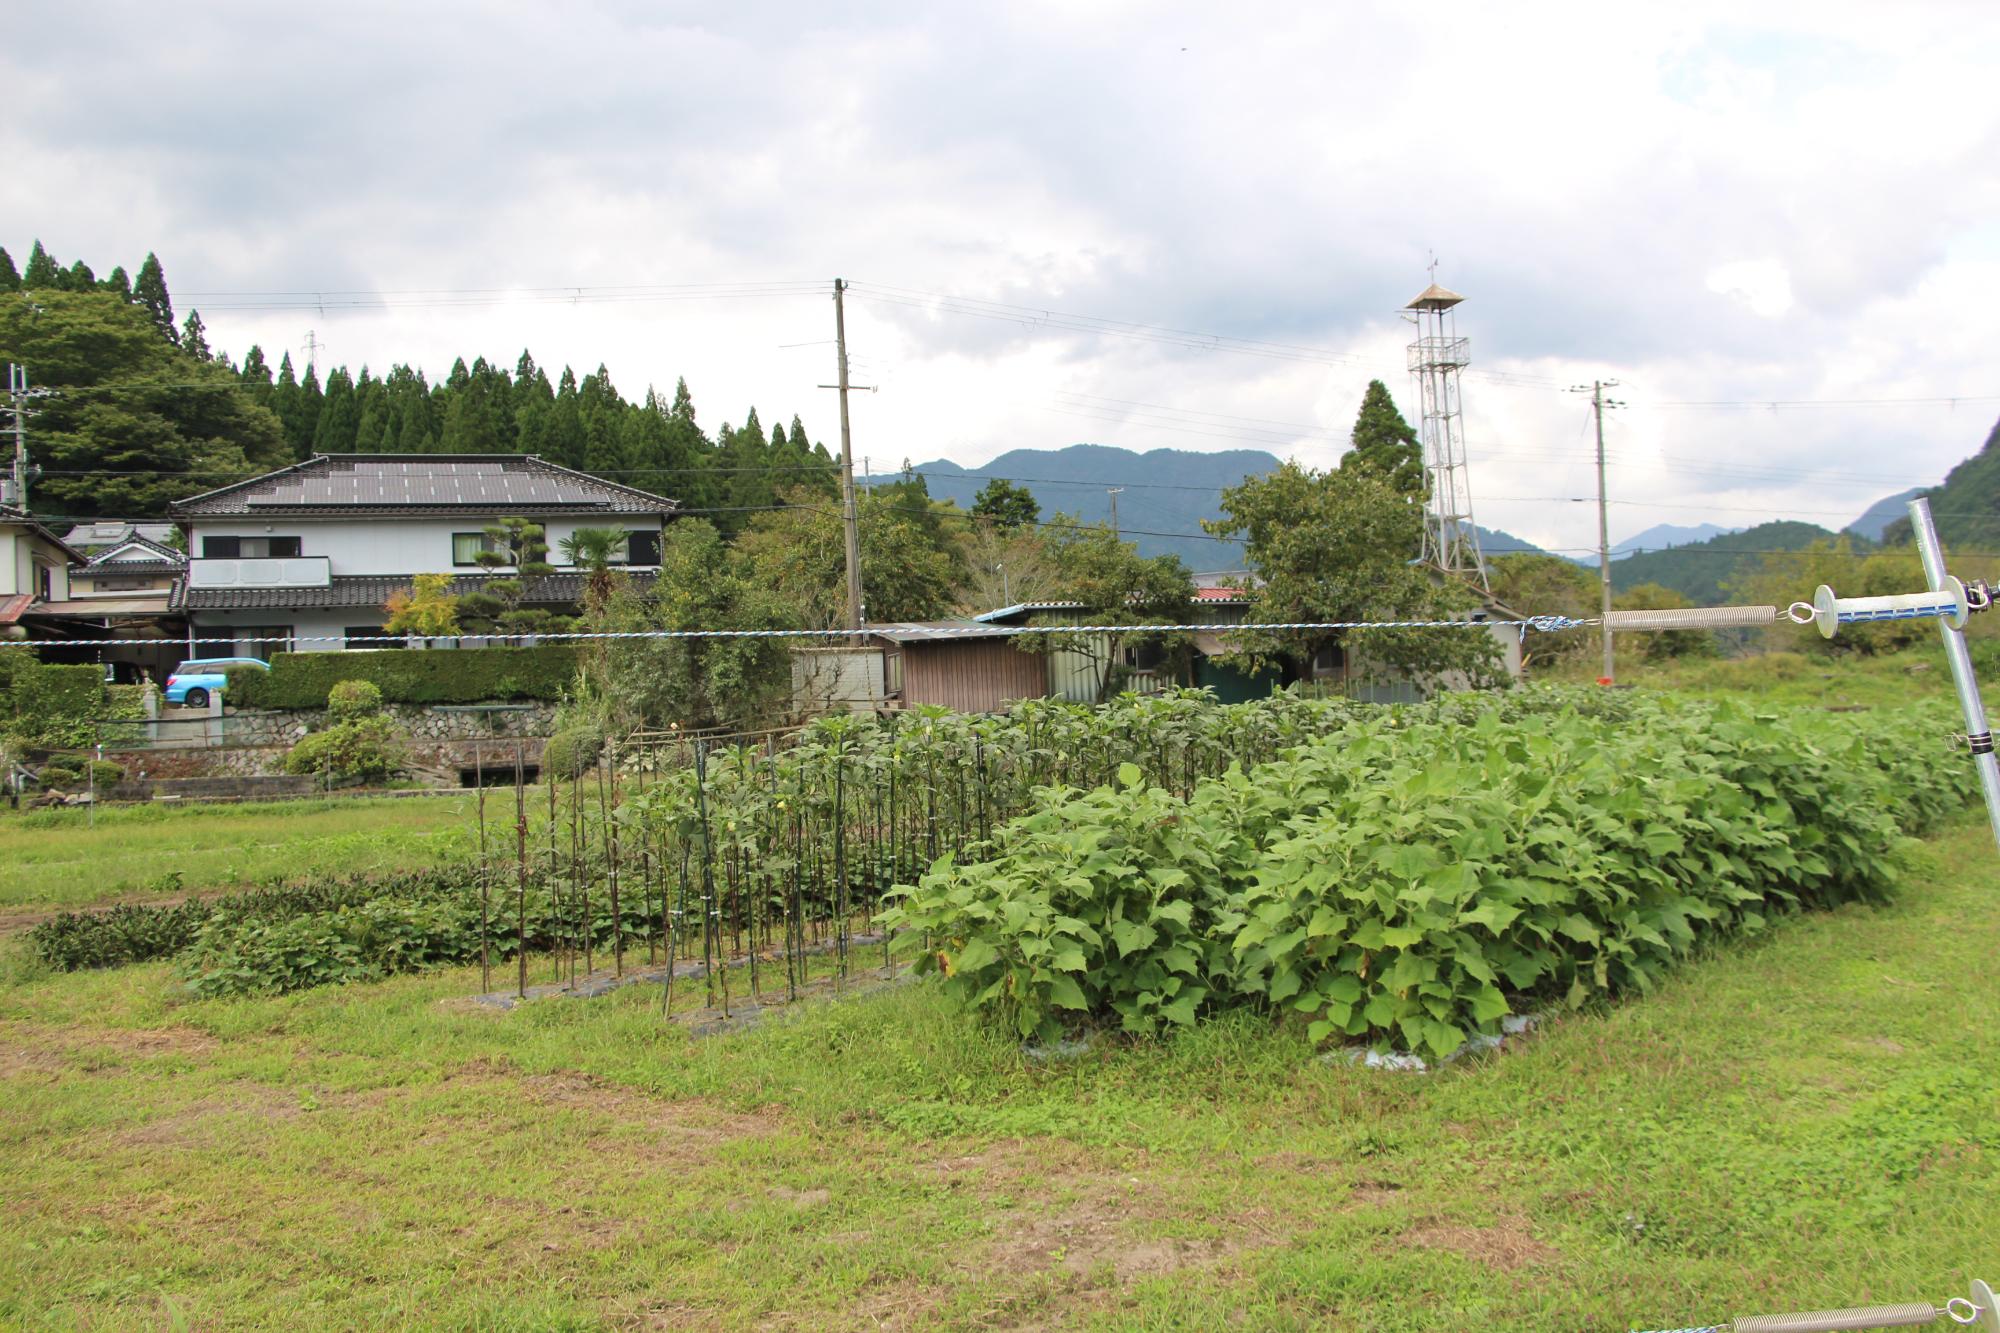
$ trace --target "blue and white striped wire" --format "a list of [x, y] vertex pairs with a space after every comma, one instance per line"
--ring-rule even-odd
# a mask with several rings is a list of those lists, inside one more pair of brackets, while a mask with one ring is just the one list
[[[860, 634], [903, 633], [916, 640], [1042, 635], [1172, 632], [1234, 632], [1516, 628], [1546, 633], [1598, 624], [1598, 620], [1552, 615], [1508, 620], [1432, 620], [1263, 623], [1004, 626], [925, 626], [915, 634], [896, 621], [862, 626], [860, 631], [843, 629], [721, 630], [667, 630], [461, 633], [445, 635], [388, 635], [376, 636], [304, 635], [272, 636], [273, 641], [292, 643], [380, 644], [432, 646], [471, 641], [489, 645], [498, 640], [531, 640], [538, 642], [633, 640], [796, 639], [848, 639]], [[0, 648], [97, 648], [117, 646], [159, 646], [170, 643], [234, 643], [233, 635], [188, 638], [113, 638], [62, 640], [0, 639]], [[231, 626], [210, 626], [211, 631], [228, 631]]]

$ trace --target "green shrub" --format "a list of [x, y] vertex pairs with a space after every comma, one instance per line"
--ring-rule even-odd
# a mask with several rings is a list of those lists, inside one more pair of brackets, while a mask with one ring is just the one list
[[6, 724], [10, 733], [28, 744], [52, 747], [86, 746], [95, 740], [93, 721], [105, 713], [105, 689], [102, 668], [90, 665], [48, 665], [26, 657], [24, 649], [0, 650], [0, 658], [11, 662], [6, 700]]
[[104, 717], [114, 719], [136, 720], [144, 717], [143, 701], [148, 687], [143, 684], [112, 684], [105, 686], [106, 704], [103, 713]]
[[1247, 774], [1237, 770], [1182, 797], [1149, 788], [1129, 763], [1117, 789], [1045, 791], [1036, 810], [997, 831], [993, 859], [967, 866], [944, 856], [883, 920], [936, 946], [916, 963], [1023, 1033], [1057, 1034], [1069, 1022], [1098, 1019], [1144, 1034], [1232, 1007], [1303, 1016], [1313, 1037], [1357, 1038], [1445, 1055], [1515, 1010], [1649, 988], [1705, 937], [1763, 928], [1774, 914], [1887, 895], [1902, 833], [1922, 828], [1970, 798], [1974, 770], [1944, 745], [1911, 746], [1908, 736], [1947, 728], [1903, 715], [1756, 714], [1746, 705], [1540, 692], [1366, 715]]
[[384, 704], [458, 704], [518, 700], [558, 700], [573, 683], [577, 669], [575, 650], [561, 644], [532, 647], [408, 651], [275, 653], [267, 670], [248, 666], [230, 671], [227, 692], [231, 702], [241, 708], [304, 710], [326, 706], [332, 687], [344, 681], [366, 681], [379, 688]]
[[381, 715], [339, 723], [302, 738], [287, 755], [283, 765], [287, 773], [342, 779], [381, 779], [401, 769], [402, 749], [392, 720]]
[[371, 681], [351, 679], [338, 682], [329, 690], [326, 702], [329, 715], [336, 722], [374, 716], [381, 711], [383, 701], [382, 690]]
[[[469, 868], [384, 876], [315, 878], [296, 883], [226, 895], [206, 902], [192, 899], [170, 905], [121, 905], [108, 909], [57, 913], [26, 932], [31, 951], [58, 970], [69, 971], [148, 961], [181, 953], [196, 941], [205, 925], [223, 926], [252, 921], [274, 922], [323, 914], [378, 900], [400, 901], [468, 893], [473, 880]], [[180, 888], [178, 872], [171, 872], [149, 888], [169, 893]]]
[[57, 788], [73, 786], [81, 780], [82, 774], [80, 770], [65, 764], [51, 763], [44, 765], [37, 775], [38, 782], [45, 788]]
[[125, 768], [120, 764], [106, 760], [92, 760], [85, 766], [93, 791], [104, 792], [124, 781], [126, 774]]
[[605, 743], [605, 735], [601, 726], [591, 723], [572, 723], [548, 738], [543, 754], [543, 771], [564, 779], [574, 779], [598, 764]]

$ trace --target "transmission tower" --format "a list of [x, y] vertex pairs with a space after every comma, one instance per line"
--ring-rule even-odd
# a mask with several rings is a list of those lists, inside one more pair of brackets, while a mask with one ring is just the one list
[[1469, 363], [1469, 341], [1456, 334], [1454, 309], [1464, 298], [1436, 284], [1434, 263], [1432, 284], [1405, 308], [1414, 314], [1419, 336], [1408, 347], [1408, 369], [1417, 381], [1421, 410], [1421, 437], [1432, 482], [1432, 506], [1426, 522], [1423, 559], [1445, 573], [1465, 577], [1490, 592], [1473, 516], [1464, 443], [1460, 370]]

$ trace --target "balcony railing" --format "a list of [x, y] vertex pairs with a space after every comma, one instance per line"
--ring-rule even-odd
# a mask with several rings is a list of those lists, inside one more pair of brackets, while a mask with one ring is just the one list
[[1439, 367], [1462, 367], [1469, 364], [1469, 338], [1424, 337], [1410, 344], [1408, 350], [1408, 367], [1410, 371]]
[[232, 559], [222, 558], [196, 558], [189, 561], [189, 587], [194, 588], [296, 588], [325, 587], [330, 585], [330, 563], [327, 557], [255, 558]]

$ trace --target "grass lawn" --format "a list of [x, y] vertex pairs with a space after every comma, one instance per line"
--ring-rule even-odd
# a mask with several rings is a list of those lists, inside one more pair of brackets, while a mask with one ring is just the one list
[[498, 1012], [467, 1006], [477, 969], [272, 999], [189, 1001], [164, 965], [46, 978], [16, 962], [0, 983], [0, 1189], [10, 1206], [0, 1257], [0, 1323], [37, 1327], [926, 1328], [1628, 1329], [1719, 1322], [1734, 1314], [1961, 1295], [1970, 1276], [1995, 1277], [1988, 1233], [2000, 1146], [2000, 979], [1990, 962], [2000, 923], [2000, 863], [1983, 824], [1964, 821], [1917, 853], [1898, 901], [1794, 919], [1687, 966], [1652, 996], [1562, 1019], [1518, 1049], [1424, 1077], [1323, 1064], [1297, 1034], [1236, 1021], [1159, 1044], [1099, 1043], [1078, 1060], [1038, 1066], [919, 983], [801, 1009], [753, 1030], [699, 1040], [660, 1020], [653, 988]]
[[[173, 872], [184, 891], [201, 892], [312, 872], [343, 873], [418, 867], [468, 855], [472, 845], [474, 795], [374, 800], [357, 798], [248, 804], [107, 806], [97, 812], [94, 825], [85, 809], [53, 809], [0, 816], [0, 916], [9, 908], [32, 909], [22, 914], [148, 896], [170, 890]], [[512, 792], [489, 796], [489, 811], [512, 805]]]
[[[1934, 638], [1915, 649], [1873, 657], [1812, 655], [1795, 652], [1775, 652], [1740, 658], [1688, 658], [1648, 664], [1637, 652], [1619, 652], [1618, 684], [1703, 695], [1749, 696], [1774, 706], [1854, 708], [1895, 708], [1930, 698], [1953, 699], [1951, 672], [1941, 646]], [[1595, 678], [1600, 666], [1594, 656], [1564, 663], [1544, 678], [1580, 684]], [[2000, 681], [1988, 670], [1982, 683], [1990, 715], [2000, 708]]]

